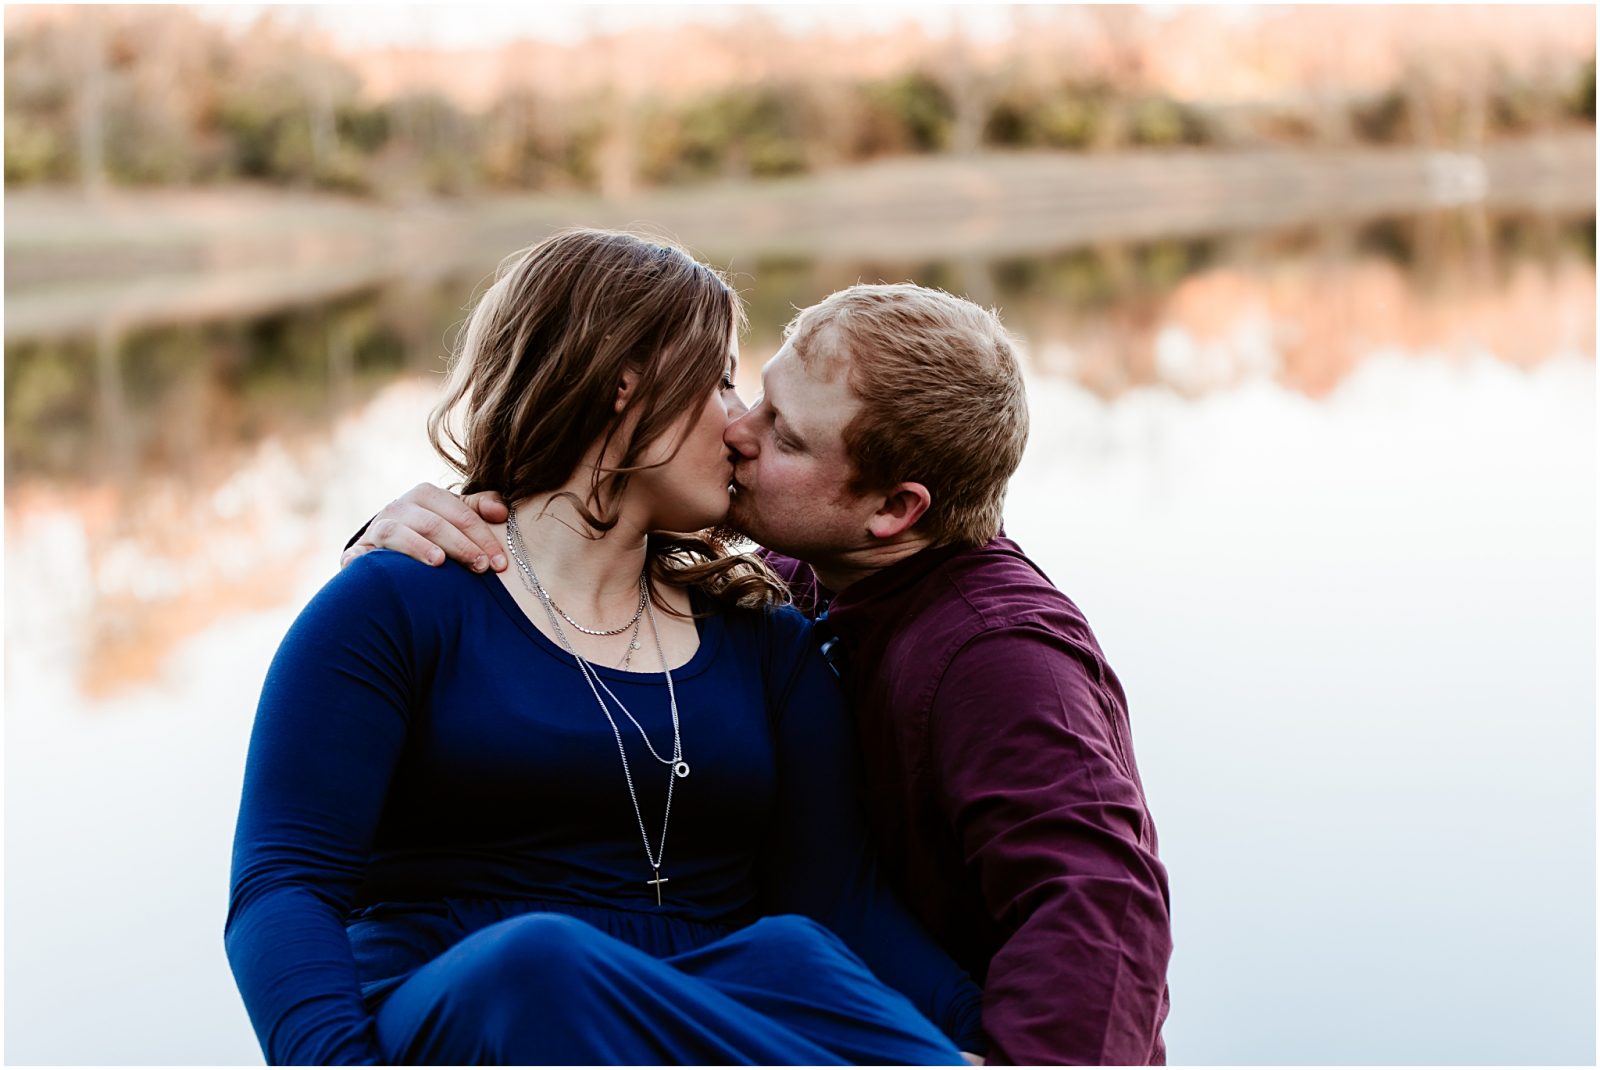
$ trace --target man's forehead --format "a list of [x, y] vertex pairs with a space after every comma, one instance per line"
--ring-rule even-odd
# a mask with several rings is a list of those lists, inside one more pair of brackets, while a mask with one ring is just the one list
[[794, 353], [810, 377], [818, 382], [831, 383], [847, 375], [849, 370], [849, 352], [838, 326], [831, 322], [825, 322], [804, 333], [803, 356], [800, 347], [792, 341], [785, 347]]
[[808, 340], [806, 356], [802, 357], [792, 342], [787, 342], [764, 366], [763, 373], [769, 380], [776, 379], [780, 382], [791, 384], [798, 388], [843, 386], [848, 389], [848, 363], [831, 350], [819, 350], [812, 345], [818, 339], [814, 336]]
[[818, 376], [823, 367], [801, 359], [791, 346], [786, 344], [763, 368], [764, 392], [772, 407], [793, 422], [809, 430], [819, 431], [847, 423], [858, 402], [851, 391], [843, 367], [830, 377]]

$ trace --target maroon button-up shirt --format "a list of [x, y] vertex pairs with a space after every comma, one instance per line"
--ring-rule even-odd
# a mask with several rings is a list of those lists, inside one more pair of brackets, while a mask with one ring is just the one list
[[1167, 879], [1135, 762], [1125, 696], [1081, 612], [1009, 539], [1000, 537], [977, 549], [931, 548], [859, 581], [832, 599], [806, 564], [773, 554], [767, 560], [789, 581], [800, 609], [825, 617], [839, 643], [829, 651], [858, 722], [868, 811], [889, 877], [930, 933], [984, 986], [984, 1025], [992, 1041], [988, 1062], [1026, 1064], [1164, 1064], [1161, 1028], [1169, 1009], [1165, 977], [1171, 948]]

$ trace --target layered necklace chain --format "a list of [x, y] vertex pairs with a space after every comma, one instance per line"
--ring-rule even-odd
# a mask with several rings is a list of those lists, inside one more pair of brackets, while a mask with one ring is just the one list
[[[531, 584], [531, 588], [548, 610], [552, 609], [579, 631], [592, 636], [605, 637], [619, 635], [631, 628], [635, 630], [635, 637], [644, 612], [648, 598], [647, 576], [648, 568], [640, 575], [640, 600], [631, 618], [619, 627], [603, 630], [589, 628], [574, 619], [561, 608], [543, 586], [523, 556], [517, 558], [526, 583]], [[508, 536], [518, 544], [513, 550], [514, 557], [522, 548], [520, 531], [516, 526], [514, 509], [508, 509]]]
[[[656, 879], [645, 882], [655, 888], [658, 906], [662, 903], [661, 885], [669, 881], [660, 874], [669, 822], [675, 780], [689, 776], [690, 767], [683, 757], [679, 714], [672, 677], [666, 661], [649, 596], [648, 561], [640, 576], [640, 602], [632, 620], [619, 628], [605, 631], [586, 628], [560, 609], [540, 582], [529, 561], [517, 522], [515, 508], [508, 507], [507, 534], [508, 549], [527, 587], [539, 600], [560, 643], [572, 656], [612, 729], [647, 858]], [[640, 624], [647, 614], [667, 688], [673, 728], [673, 752], [670, 758], [660, 757], [642, 726], [584, 657], [578, 653], [561, 626], [558, 615], [580, 631], [593, 636], [613, 636], [633, 628], [628, 654], [622, 659], [625, 668], [638, 642]], [[652, 850], [620, 729], [602, 695], [603, 691], [638, 731], [652, 757], [670, 769], [661, 835], [657, 846]]]

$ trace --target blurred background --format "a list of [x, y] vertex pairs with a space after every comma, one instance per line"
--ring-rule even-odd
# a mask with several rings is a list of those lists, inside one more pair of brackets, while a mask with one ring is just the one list
[[6, 7], [5, 20], [6, 1061], [26, 1063], [229, 1063], [261, 1060], [221, 949], [231, 837], [255, 697], [276, 644], [360, 522], [419, 480], [448, 481], [422, 432], [453, 330], [498, 259], [566, 224], [651, 227], [730, 273], [752, 308], [740, 380], [748, 401], [792, 311], [854, 281], [920, 281], [996, 306], [1025, 347], [1034, 433], [1008, 502], [1007, 527], [1086, 613], [1128, 689], [1140, 763], [1171, 875], [1175, 939], [1168, 1044], [1173, 1063], [1593, 1063], [1595, 1056], [1595, 15], [1593, 7], [914, 7], [866, 3], [845, 7]]

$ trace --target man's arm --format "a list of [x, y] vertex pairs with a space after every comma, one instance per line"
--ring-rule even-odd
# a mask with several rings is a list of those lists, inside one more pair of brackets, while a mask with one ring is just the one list
[[761, 864], [757, 872], [761, 914], [809, 916], [831, 930], [886, 984], [899, 992], [958, 1046], [982, 1052], [988, 1047], [981, 1029], [981, 992], [964, 970], [948, 957], [909, 913], [881, 876], [876, 849], [861, 811], [858, 789], [860, 769], [853, 726], [834, 675], [817, 649], [811, 629], [801, 626], [792, 613], [774, 611], [767, 615], [763, 633], [767, 710], [775, 741], [777, 800], [761, 848]]
[[463, 497], [424, 482], [388, 505], [349, 540], [340, 563], [341, 568], [373, 549], [384, 548], [394, 550], [430, 565], [442, 565], [447, 556], [480, 573], [489, 567], [498, 572], [508, 567], [503, 549], [488, 524], [506, 522], [507, 507], [496, 492], [485, 491]]
[[1008, 936], [990, 964], [985, 987], [984, 1025], [993, 1043], [988, 1061], [1024, 1064], [1141, 1064], [1160, 1058], [1159, 1031], [1165, 1008], [1165, 978], [1171, 947], [1167, 882], [1133, 764], [1123, 711], [1100, 685], [1069, 642], [1043, 628], [1020, 626], [983, 633], [961, 650], [943, 675], [932, 709], [931, 732], [942, 803], [991, 915]]

